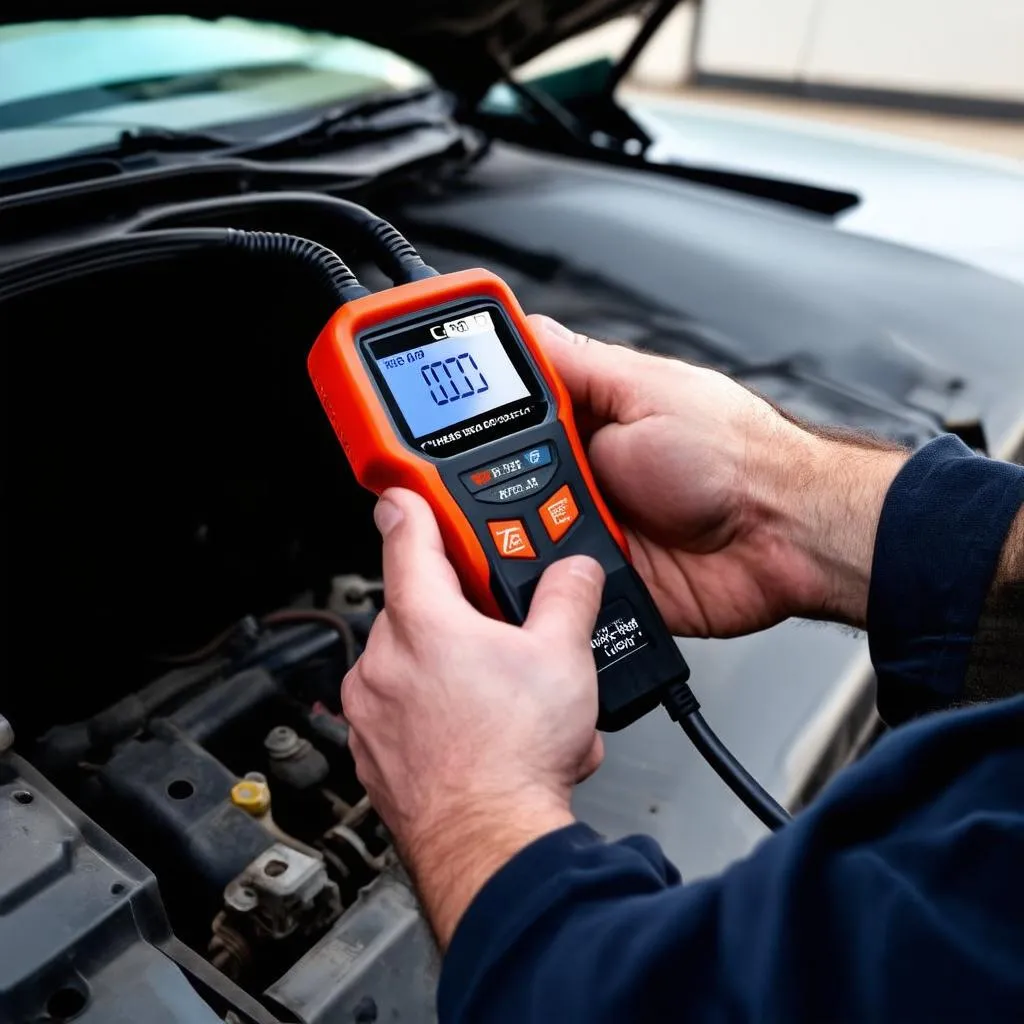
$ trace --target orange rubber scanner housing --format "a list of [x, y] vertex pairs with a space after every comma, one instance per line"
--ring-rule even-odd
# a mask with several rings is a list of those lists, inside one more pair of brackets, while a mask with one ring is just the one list
[[429, 457], [414, 452], [401, 440], [357, 350], [356, 336], [400, 316], [417, 313], [454, 300], [481, 298], [495, 299], [505, 308], [553, 396], [557, 418], [564, 429], [597, 512], [628, 559], [628, 551], [622, 532], [598, 491], [574, 424], [570, 395], [543, 348], [535, 341], [524, 313], [509, 287], [498, 277], [485, 269], [472, 269], [410, 283], [349, 302], [333, 314], [312, 348], [307, 363], [311, 380], [360, 485], [377, 494], [390, 487], [404, 487], [419, 493], [429, 502], [437, 518], [448, 556], [456, 569], [467, 597], [483, 612], [496, 618], [503, 617], [490, 588], [490, 566], [482, 544]]

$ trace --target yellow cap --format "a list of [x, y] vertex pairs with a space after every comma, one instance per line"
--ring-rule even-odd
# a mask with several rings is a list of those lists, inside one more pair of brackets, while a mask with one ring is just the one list
[[271, 801], [270, 790], [266, 782], [245, 779], [236, 783], [231, 790], [231, 799], [233, 804], [254, 816], [259, 816], [263, 814], [269, 809]]

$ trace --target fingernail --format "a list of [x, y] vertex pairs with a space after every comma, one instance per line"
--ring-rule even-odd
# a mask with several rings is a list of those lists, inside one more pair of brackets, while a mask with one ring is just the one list
[[588, 556], [574, 556], [570, 561], [569, 574], [580, 577], [591, 583], [602, 583], [604, 578], [604, 571], [599, 562]]
[[403, 519], [403, 512], [395, 503], [383, 497], [378, 502], [374, 510], [374, 521], [380, 533], [386, 537], [391, 531]]
[[547, 316], [541, 317], [543, 327], [546, 332], [562, 341], [574, 344], [576, 337], [575, 333], [557, 321]]

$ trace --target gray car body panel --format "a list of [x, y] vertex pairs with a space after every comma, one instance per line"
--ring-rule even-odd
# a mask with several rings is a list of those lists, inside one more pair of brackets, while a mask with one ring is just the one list
[[742, 173], [761, 174], [857, 193], [860, 202], [837, 218], [838, 229], [891, 241], [952, 258], [1024, 283], [1024, 162], [876, 132], [796, 118], [682, 100], [652, 99], [638, 95], [626, 97], [631, 111], [656, 140], [648, 156], [655, 161], [694, 161]]

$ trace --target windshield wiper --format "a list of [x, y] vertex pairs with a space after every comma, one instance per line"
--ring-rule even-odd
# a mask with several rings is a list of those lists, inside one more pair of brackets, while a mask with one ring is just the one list
[[140, 126], [122, 130], [115, 142], [75, 151], [67, 156], [0, 169], [0, 195], [16, 189], [20, 183], [31, 182], [35, 188], [122, 173], [130, 170], [144, 158], [164, 154], [222, 153], [237, 144], [236, 140], [201, 131], [181, 131], [158, 127]]
[[419, 129], [438, 129], [450, 131], [452, 127], [450, 104], [445, 98], [439, 103], [441, 95], [434, 85], [400, 94], [336, 108], [287, 126], [278, 133], [233, 147], [228, 153], [232, 156], [262, 159], [294, 157], [329, 148], [340, 142], [349, 145], [381, 139]]
[[195, 130], [184, 131], [160, 127], [138, 126], [122, 131], [116, 143], [104, 150], [104, 155], [126, 158], [155, 153], [201, 152], [227, 149], [236, 144], [235, 140], [217, 134]]
[[[450, 100], [432, 86], [334, 107], [313, 117], [305, 116], [276, 132], [249, 139], [209, 131], [186, 131], [145, 125], [124, 129], [113, 143], [76, 151], [60, 158], [0, 170], [0, 181], [6, 185], [44, 182], [53, 184], [113, 175], [147, 167], [162, 155], [192, 154], [199, 158], [266, 160], [293, 158], [403, 134], [418, 129], [456, 130], [450, 115]], [[11, 192], [6, 186], [0, 192]]]

